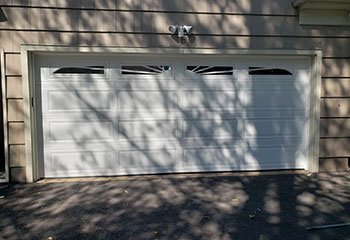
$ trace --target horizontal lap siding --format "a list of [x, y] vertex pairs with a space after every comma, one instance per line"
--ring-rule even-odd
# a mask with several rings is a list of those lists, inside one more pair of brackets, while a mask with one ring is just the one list
[[[297, 11], [292, 7], [291, 0], [219, 0], [215, 1], [207, 0], [78, 0], [0, 0], [0, 4], [9, 21], [0, 23], [0, 44], [6, 54], [6, 76], [7, 90], [11, 173], [14, 174], [13, 179], [23, 179], [25, 165], [22, 80], [19, 51], [21, 44], [65, 45], [141, 47], [230, 48], [263, 49], [323, 49], [323, 57], [320, 142], [321, 168], [331, 170], [343, 169], [346, 164], [345, 157], [350, 157], [349, 147], [350, 129], [350, 28], [304, 26], [300, 26]], [[167, 27], [172, 24], [185, 24], [194, 26], [194, 36], [180, 44], [170, 36]], [[335, 162], [331, 167], [329, 159]]]
[[0, 23], [0, 29], [44, 30], [57, 31], [84, 31], [103, 32], [107, 31], [122, 32], [129, 32], [163, 34], [169, 34], [168, 26], [172, 24], [181, 24], [194, 25], [194, 34], [207, 35], [262, 36], [281, 36], [286, 37], [291, 36], [298, 37], [302, 36], [309, 37], [349, 37], [350, 32], [350, 28], [319, 27], [315, 29], [315, 27], [300, 26], [298, 16], [292, 16], [236, 15], [214, 14], [178, 13], [131, 12], [112, 11], [52, 9], [32, 8], [19, 8], [3, 7], [3, 11], [10, 21]]
[[[321, 104], [320, 138], [320, 162], [321, 170], [325, 171], [344, 170], [349, 168], [350, 150], [350, 57], [341, 58], [337, 54], [332, 57], [324, 59], [323, 60]], [[348, 55], [350, 51], [342, 46], [337, 46], [341, 49], [344, 49]]]
[[[12, 181], [17, 182], [21, 182], [25, 181], [25, 150], [24, 117], [23, 94], [23, 89], [21, 67], [21, 57], [19, 53], [13, 53], [13, 51], [7, 49], [3, 46], [5, 50], [5, 75], [6, 87], [7, 109], [9, 155], [10, 177]], [[0, 34], [4, 34], [1, 31]]]
[[200, 12], [223, 13], [257, 14], [268, 14], [291, 15], [297, 15], [296, 9], [292, 6], [290, 0], [281, 0], [277, 1], [273, 0], [206, 0], [126, 0], [30, 0], [0, 0], [0, 4], [12, 6], [22, 6], [64, 8], [91, 9], [95, 9], [99, 10], [104, 9], [110, 10], [113, 9], [124, 10], [155, 11]]

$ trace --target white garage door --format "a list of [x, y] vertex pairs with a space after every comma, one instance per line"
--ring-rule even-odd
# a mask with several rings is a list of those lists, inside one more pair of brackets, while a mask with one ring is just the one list
[[36, 59], [38, 79], [36, 86], [38, 110], [41, 121], [42, 143], [42, 166], [45, 177], [88, 176], [181, 172], [280, 169], [303, 169], [307, 167], [309, 130], [309, 79], [310, 60], [305, 58], [281, 57], [210, 56], [114, 55], [42, 55]]

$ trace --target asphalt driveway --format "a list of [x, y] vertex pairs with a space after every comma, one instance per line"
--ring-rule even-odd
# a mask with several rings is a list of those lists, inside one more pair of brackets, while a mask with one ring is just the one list
[[309, 176], [305, 174], [273, 174], [254, 176], [233, 175], [227, 174], [165, 175], [123, 178], [89, 179], [91, 181], [45, 182], [30, 184], [0, 184], [0, 239], [158, 239], [257, 239], [261, 240], [274, 239], [350, 239], [350, 227], [346, 227], [322, 230], [306, 231], [305, 227], [313, 225], [350, 222], [350, 173], [332, 174], [320, 174]]

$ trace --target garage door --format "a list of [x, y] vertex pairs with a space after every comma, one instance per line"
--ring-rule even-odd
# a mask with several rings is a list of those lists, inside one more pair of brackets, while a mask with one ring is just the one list
[[309, 59], [298, 57], [261, 57], [208, 55], [204, 56], [194, 55], [189, 56], [171, 55], [65, 55], [41, 55], [35, 60], [37, 72], [36, 95], [37, 112], [40, 124], [41, 163], [45, 177], [95, 176], [180, 172], [285, 169], [303, 169], [307, 167], [308, 156], [309, 112], [310, 93]]

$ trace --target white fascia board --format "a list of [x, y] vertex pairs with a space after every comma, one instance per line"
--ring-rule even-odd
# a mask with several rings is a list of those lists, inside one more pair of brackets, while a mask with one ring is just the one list
[[310, 9], [317, 10], [325, 9], [328, 10], [350, 10], [350, 0], [296, 0], [292, 5], [300, 10]]
[[298, 8], [299, 12], [299, 25], [308, 25], [331, 26], [350, 26], [350, 0], [296, 0], [293, 4], [294, 7]]
[[350, 26], [350, 15], [349, 11], [331, 10], [310, 10], [304, 9], [306, 10], [301, 10], [299, 16], [299, 24], [302, 25], [311, 25], [330, 26]]

